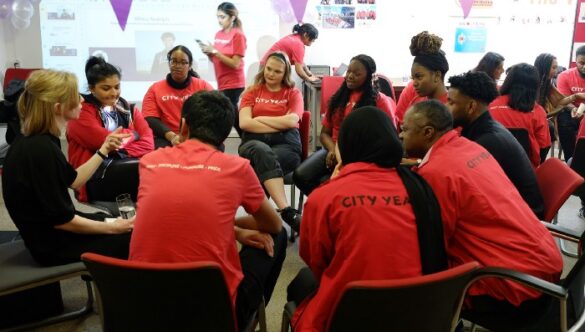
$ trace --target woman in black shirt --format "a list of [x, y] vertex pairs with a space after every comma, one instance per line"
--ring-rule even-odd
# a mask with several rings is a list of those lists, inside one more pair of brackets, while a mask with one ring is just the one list
[[25, 243], [35, 260], [44, 265], [60, 265], [80, 260], [80, 255], [85, 251], [123, 258], [127, 258], [129, 240], [134, 220], [118, 219], [110, 223], [101, 222], [84, 217], [77, 213], [69, 195], [68, 188], [76, 189], [82, 186], [91, 176], [108, 153], [118, 148], [127, 134], [119, 134], [119, 129], [108, 135], [104, 143], [86, 163], [75, 169], [69, 164], [61, 151], [59, 137], [69, 120], [79, 117], [81, 99], [78, 93], [77, 80], [73, 74], [50, 70], [38, 70], [31, 75], [25, 84], [25, 89], [18, 102], [18, 108], [22, 124], [23, 136], [12, 144], [6, 156], [3, 170], [2, 185], [5, 204]]

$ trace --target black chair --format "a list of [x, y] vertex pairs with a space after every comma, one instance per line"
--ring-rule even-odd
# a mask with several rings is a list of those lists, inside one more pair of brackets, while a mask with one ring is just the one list
[[[478, 262], [472, 262], [441, 272], [418, 277], [390, 280], [375, 280], [357, 281], [347, 284], [329, 319], [327, 331], [341, 332], [346, 331], [453, 331], [458, 322], [459, 314], [467, 286], [479, 266]], [[294, 313], [289, 311], [295, 307], [287, 304], [284, 311], [281, 332], [288, 331], [290, 319]]]
[[[0, 296], [7, 296], [32, 289], [75, 277], [83, 277], [85, 282], [88, 296], [85, 306], [77, 310], [71, 311], [53, 316], [36, 322], [23, 324], [12, 328], [17, 330], [34, 328], [76, 318], [91, 312], [93, 308], [93, 294], [90, 282], [90, 277], [84, 264], [80, 262], [57, 266], [42, 266], [37, 263], [30, 254], [23, 241], [19, 240], [6, 243], [0, 245]], [[42, 303], [36, 303], [30, 305], [45, 305]], [[0, 317], [5, 314], [0, 312]]]
[[391, 98], [396, 102], [397, 102], [395, 91], [391, 82], [386, 76], [379, 74], [378, 73], [376, 83], [380, 92]]
[[[563, 280], [557, 285], [523, 273], [503, 268], [483, 268], [475, 272], [475, 276], [470, 284], [484, 278], [501, 278], [515, 281], [540, 291], [559, 300], [559, 302], [552, 300], [550, 304], [550, 308], [542, 313], [541, 317], [531, 317], [528, 321], [522, 322], [515, 321], [510, 323], [521, 329], [521, 327], [527, 329], [544, 327], [554, 329], [555, 324], [558, 324], [558, 330], [563, 331], [581, 331], [585, 321], [585, 257], [582, 250], [585, 237], [585, 233], [578, 235], [571, 231], [556, 226], [557, 230], [551, 230], [551, 234], [579, 243], [579, 248], [580, 256], [573, 268]], [[483, 327], [490, 328], [489, 322]], [[474, 326], [472, 326], [472, 331], [474, 331]], [[570, 324], [571, 328], [567, 329]]]
[[229, 291], [223, 274], [218, 264], [211, 262], [165, 263], [151, 263], [123, 260], [86, 252], [81, 257], [92, 276], [97, 287], [101, 318], [104, 331], [236, 331], [236, 322]]

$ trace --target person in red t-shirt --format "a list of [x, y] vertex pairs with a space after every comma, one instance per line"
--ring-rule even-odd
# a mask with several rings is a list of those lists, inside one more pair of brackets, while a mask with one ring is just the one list
[[[407, 155], [414, 158], [423, 158], [416, 171], [430, 184], [439, 202], [443, 221], [447, 254], [452, 267], [476, 260], [481, 266], [500, 267], [516, 270], [552, 282], [558, 282], [563, 268], [563, 262], [554, 239], [525, 202], [492, 155], [479, 145], [461, 136], [452, 128], [453, 118], [444, 104], [432, 100], [415, 104], [406, 114], [401, 135]], [[508, 330], [517, 321], [530, 322], [550, 304], [551, 298], [535, 290], [510, 281], [498, 279], [485, 279], [473, 284], [469, 289], [462, 317], [494, 331]]]
[[[246, 51], [246, 38], [242, 30], [242, 23], [238, 15], [238, 11], [234, 4], [230, 2], [222, 2], [217, 9], [217, 16], [218, 22], [222, 29], [216, 33], [213, 45], [200, 44], [202, 51], [210, 58], [213, 63], [219, 90], [223, 92], [230, 100], [234, 108], [234, 114], [237, 114], [239, 97], [244, 90], [245, 85], [244, 66], [243, 58]], [[241, 131], [238, 116], [235, 116], [234, 127], [241, 137]]]
[[505, 127], [509, 129], [523, 129], [527, 131], [530, 146], [524, 148], [528, 148], [528, 155], [532, 164], [536, 169], [546, 157], [547, 152], [551, 145], [551, 139], [545, 112], [544, 108], [535, 102], [538, 94], [539, 80], [537, 71], [535, 67], [525, 63], [523, 63], [512, 66], [509, 70], [505, 80], [500, 90], [501, 96], [495, 99], [489, 106], [489, 111], [493, 118]]
[[267, 193], [273, 200], [279, 210], [284, 221], [297, 231], [300, 223], [300, 215], [296, 210], [289, 206], [285, 193], [283, 176], [292, 171], [299, 165], [301, 157], [301, 142], [298, 128], [303, 112], [303, 101], [300, 91], [295, 88], [290, 76], [291, 68], [286, 54], [278, 51], [269, 55], [265, 64], [255, 78], [255, 84], [245, 91], [241, 100], [239, 117], [242, 131], [242, 142], [239, 148], [239, 155], [250, 160], [251, 164]]
[[144, 116], [154, 134], [156, 148], [179, 144], [179, 128], [181, 107], [185, 99], [186, 99], [194, 93], [201, 90], [213, 90], [213, 87], [207, 82], [199, 78], [199, 75], [192, 69], [193, 59], [191, 51], [186, 47], [182, 45], [177, 45], [168, 52], [167, 57], [169, 64], [170, 72], [165, 79], [154, 83], [148, 90], [143, 99], [142, 110]]
[[[203, 261], [217, 262], [221, 267], [236, 311], [239, 330], [243, 331], [253, 317], [262, 299], [269, 301], [286, 255], [287, 235], [278, 216], [265, 197], [264, 192], [248, 161], [237, 156], [220, 153], [219, 148], [230, 132], [233, 122], [229, 99], [219, 92], [200, 91], [185, 100], [182, 111], [181, 143], [175, 147], [157, 150], [143, 157], [140, 162], [140, 185], [135, 228], [130, 243], [130, 260], [165, 263]], [[241, 205], [251, 216], [235, 218], [237, 210]], [[238, 256], [236, 240], [243, 244]]]
[[290, 60], [291, 65], [294, 65], [295, 71], [299, 77], [305, 81], [317, 82], [320, 78], [312, 74], [304, 63], [305, 46], [311, 46], [318, 36], [318, 30], [314, 25], [307, 23], [299, 23], [294, 26], [291, 34], [277, 41], [266, 53], [260, 62], [261, 65], [265, 64], [269, 55], [279, 51], [285, 53]]
[[444, 52], [440, 49], [442, 42], [442, 38], [424, 31], [412, 37], [410, 48], [411, 54], [415, 57], [411, 69], [411, 76], [412, 80], [407, 86], [401, 94], [396, 109], [396, 113], [399, 123], [402, 123], [405, 112], [413, 105], [421, 101], [432, 99], [436, 99], [444, 103], [447, 103], [448, 94], [444, 82], [445, 76], [449, 69], [449, 65]]
[[[295, 331], [325, 331], [328, 319], [334, 307], [336, 299], [347, 284], [352, 281], [408, 278], [441, 271], [448, 267], [439, 206], [427, 183], [409, 170], [400, 166], [403, 150], [393, 122], [384, 112], [374, 106], [366, 106], [351, 112], [341, 126], [336, 157], [340, 160], [331, 180], [314, 191], [308, 198], [301, 228], [300, 255], [309, 267], [310, 271], [302, 270], [288, 288], [288, 298], [298, 304], [292, 322]], [[303, 296], [311, 290], [306, 288], [315, 288], [312, 296]], [[307, 286], [315, 284], [319, 287]]]
[[393, 100], [378, 91], [373, 81], [373, 76], [376, 71], [376, 62], [368, 55], [361, 54], [352, 58], [348, 67], [344, 82], [328, 102], [328, 109], [324, 118], [320, 136], [320, 140], [324, 148], [314, 153], [295, 170], [293, 177], [295, 185], [300, 189], [303, 194], [308, 195], [318, 186], [329, 178], [336, 164], [335, 153], [335, 145], [337, 141], [339, 129], [346, 116], [355, 109], [364, 106], [376, 106], [386, 113], [390, 118], [392, 123], [396, 126], [395, 110], [396, 106]]
[[131, 194], [133, 200], [136, 201], [138, 185], [138, 164], [137, 159], [152, 151], [154, 147], [152, 131], [139, 110], [131, 108], [127, 101], [120, 96], [120, 72], [117, 68], [100, 57], [91, 56], [88, 60], [85, 68], [90, 94], [85, 95], [82, 104], [82, 110], [78, 119], [69, 122], [67, 127], [68, 155], [69, 161], [73, 167], [79, 167], [92, 157], [108, 135], [116, 129], [121, 127], [120, 133], [127, 133], [132, 134], [118, 150], [112, 152], [88, 182], [77, 191], [79, 201], [106, 201], [113, 202], [118, 195], [125, 193]]

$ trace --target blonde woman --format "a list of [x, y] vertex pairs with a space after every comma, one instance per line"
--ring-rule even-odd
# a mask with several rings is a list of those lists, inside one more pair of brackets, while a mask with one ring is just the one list
[[291, 66], [287, 56], [281, 52], [274, 52], [268, 56], [265, 64], [255, 78], [255, 84], [244, 92], [240, 105], [239, 119], [242, 132], [242, 143], [239, 148], [239, 156], [250, 160], [251, 165], [268, 195], [272, 198], [280, 212], [282, 219], [297, 231], [300, 223], [300, 215], [288, 204], [285, 193], [283, 175], [292, 171], [300, 164], [301, 156], [301, 142], [298, 128], [300, 119], [303, 113], [303, 101], [300, 91], [294, 87], [294, 83], [290, 79]]
[[33, 73], [25, 83], [25, 89], [18, 102], [18, 109], [21, 120], [23, 137], [14, 142], [8, 152], [5, 160], [2, 179], [2, 185], [5, 204], [27, 247], [36, 261], [44, 265], [60, 265], [80, 260], [80, 255], [84, 252], [93, 252], [123, 258], [127, 257], [130, 234], [133, 227], [133, 219], [129, 220], [117, 219], [111, 223], [96, 221], [83, 216], [76, 212], [67, 188], [77, 189], [84, 185], [108, 154], [119, 147], [128, 134], [120, 134], [118, 129], [106, 137], [105, 141], [90, 159], [76, 169], [69, 164], [61, 151], [59, 137], [64, 130], [68, 121], [79, 117], [82, 100], [78, 93], [77, 77], [70, 73], [51, 70], [40, 70]]

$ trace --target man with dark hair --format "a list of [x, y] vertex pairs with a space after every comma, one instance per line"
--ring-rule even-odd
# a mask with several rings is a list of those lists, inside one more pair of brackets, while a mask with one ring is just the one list
[[[286, 253], [287, 236], [280, 219], [265, 197], [264, 192], [248, 160], [235, 155], [224, 154], [217, 149], [228, 136], [234, 121], [232, 105], [228, 98], [216, 91], [203, 91], [193, 94], [183, 105], [180, 132], [181, 143], [176, 146], [157, 150], [143, 157], [140, 162], [140, 182], [136, 221], [140, 225], [134, 229], [130, 246], [130, 260], [157, 262], [213, 261], [221, 265], [236, 311], [239, 330], [244, 330], [263, 298], [268, 302], [278, 278]], [[251, 215], [244, 217], [234, 218], [240, 205]], [[238, 257], [236, 239], [243, 245]]]
[[487, 107], [499, 94], [494, 80], [483, 72], [467, 72], [467, 73], [449, 78], [450, 85], [447, 105], [453, 117], [454, 126], [462, 126], [461, 135], [483, 146], [496, 160], [519, 192], [522, 197], [539, 219], [544, 215], [544, 202], [537, 182], [535, 173], [527, 156], [521, 145], [508, 130], [492, 118]]
[[[435, 100], [417, 103], [407, 111], [401, 135], [408, 157], [423, 158], [416, 170], [431, 186], [440, 205], [448, 259], [451, 267], [477, 260], [482, 266], [503, 267], [523, 272], [551, 282], [558, 282], [563, 267], [563, 263], [554, 239], [530, 209], [491, 154], [479, 145], [459, 135], [452, 127], [452, 116], [446, 106]], [[473, 284], [468, 291], [467, 305], [462, 313], [462, 317], [492, 330], [514, 330], [514, 323], [534, 322], [537, 311], [548, 307], [550, 298], [537, 291], [499, 279], [485, 279]]]

